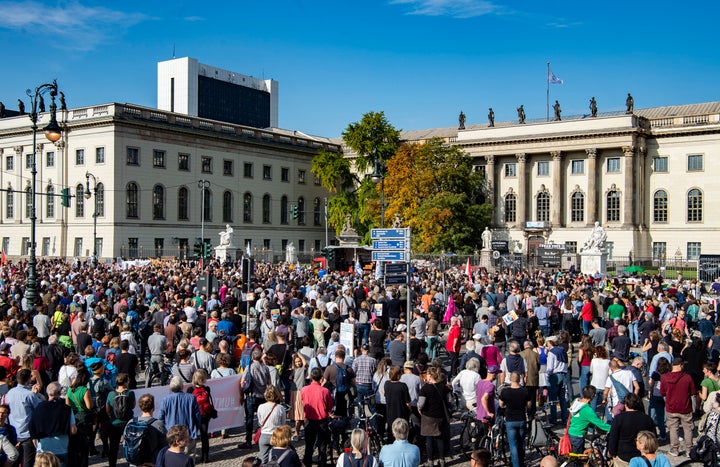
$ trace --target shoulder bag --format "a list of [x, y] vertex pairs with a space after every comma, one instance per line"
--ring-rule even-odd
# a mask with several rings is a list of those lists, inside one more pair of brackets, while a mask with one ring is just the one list
[[253, 435], [252, 440], [253, 444], [258, 444], [262, 433], [261, 433], [263, 428], [267, 421], [274, 411], [275, 407], [279, 404], [275, 403], [268, 414], [265, 418], [260, 426]]

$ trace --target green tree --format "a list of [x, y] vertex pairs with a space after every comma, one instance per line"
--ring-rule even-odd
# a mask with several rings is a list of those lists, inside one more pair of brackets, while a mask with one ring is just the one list
[[386, 198], [390, 200], [385, 217], [399, 214], [404, 224], [412, 228], [413, 250], [420, 253], [434, 253], [443, 250], [459, 253], [470, 253], [480, 245], [480, 234], [491, 218], [492, 208], [483, 191], [483, 181], [480, 174], [472, 170], [472, 158], [458, 147], [445, 144], [443, 140], [437, 138], [423, 144], [417, 143], [403, 145], [388, 162], [385, 183]]
[[400, 133], [387, 120], [383, 112], [370, 112], [365, 114], [359, 122], [350, 123], [342, 134], [345, 144], [353, 151], [351, 155], [321, 151], [313, 160], [311, 170], [326, 189], [335, 194], [328, 201], [329, 224], [339, 233], [344, 225], [346, 216], [350, 215], [353, 224], [361, 237], [366, 237], [371, 227], [377, 225], [378, 189], [366, 174], [379, 170], [383, 172], [386, 163], [395, 153], [400, 143]]

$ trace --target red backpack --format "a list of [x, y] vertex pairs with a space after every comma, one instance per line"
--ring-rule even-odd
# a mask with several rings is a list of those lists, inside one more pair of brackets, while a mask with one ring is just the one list
[[204, 417], [217, 418], [217, 412], [214, 406], [211, 395], [209, 389], [205, 386], [201, 387], [196, 387], [192, 392], [192, 394], [195, 398], [198, 404], [201, 416]]

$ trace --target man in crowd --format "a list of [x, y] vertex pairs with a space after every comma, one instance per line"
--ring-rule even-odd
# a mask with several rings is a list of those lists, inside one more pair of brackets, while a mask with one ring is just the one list
[[190, 440], [186, 448], [186, 454], [190, 455], [194, 454], [196, 441], [200, 436], [201, 415], [199, 407], [195, 397], [191, 394], [183, 391], [183, 381], [176, 376], [171, 379], [169, 388], [171, 393], [163, 398], [160, 403], [157, 413], [157, 419], [161, 420], [166, 427], [178, 425], [184, 426], [188, 428], [190, 435]]
[[328, 426], [328, 422], [333, 405], [333, 400], [329, 390], [321, 384], [323, 374], [319, 368], [314, 368], [310, 373], [311, 383], [301, 389], [301, 398], [304, 409], [305, 421], [305, 450], [303, 458], [304, 467], [309, 467], [313, 465], [312, 458], [316, 445], [318, 450], [318, 465], [324, 467], [327, 463], [327, 446], [330, 439], [330, 432]]
[[61, 387], [59, 383], [53, 382], [47, 386], [48, 400], [38, 403], [30, 418], [29, 429], [30, 436], [36, 444], [37, 452], [50, 452], [56, 455], [64, 465], [67, 465], [69, 436], [77, 434], [77, 428], [72, 410], [61, 397]]

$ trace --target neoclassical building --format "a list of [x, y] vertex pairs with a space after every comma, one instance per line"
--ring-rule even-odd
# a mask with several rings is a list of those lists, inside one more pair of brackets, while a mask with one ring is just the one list
[[[202, 235], [215, 245], [228, 224], [234, 228], [236, 244], [244, 250], [249, 242], [254, 253], [265, 258], [280, 257], [287, 244], [293, 242], [297, 252], [311, 254], [325, 245], [326, 232], [324, 199], [328, 194], [311, 172], [311, 160], [319, 150], [339, 151], [340, 147], [326, 139], [274, 128], [261, 129], [128, 104], [110, 104], [59, 111], [58, 119], [65, 130], [61, 140], [52, 145], [39, 133], [37, 151], [37, 255], [47, 257], [89, 257], [95, 246], [99, 257], [105, 260], [119, 256], [131, 258], [193, 255], [193, 243]], [[27, 115], [0, 118], [0, 236], [3, 250], [10, 258], [28, 254], [30, 240], [32, 143], [31, 122]], [[64, 188], [69, 188], [73, 196], [70, 208], [62, 207], [59, 195]], [[39, 128], [47, 124], [48, 114], [40, 114]], [[88, 187], [86, 173], [94, 175], [89, 179], [90, 199], [83, 196]], [[97, 235], [93, 246], [95, 219], [97, 223]], [[293, 206], [297, 206], [297, 219], [293, 215]]]

